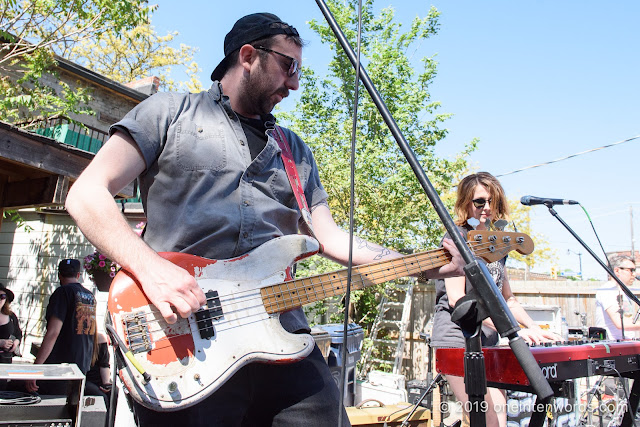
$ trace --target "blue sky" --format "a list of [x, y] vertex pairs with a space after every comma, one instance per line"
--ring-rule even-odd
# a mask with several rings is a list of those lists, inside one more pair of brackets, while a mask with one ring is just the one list
[[[408, 24], [416, 16], [424, 17], [432, 4], [441, 12], [439, 33], [420, 45], [416, 58], [435, 55], [438, 62], [438, 74], [431, 88], [432, 99], [442, 102], [441, 111], [455, 114], [444, 124], [450, 133], [437, 150], [441, 156], [452, 156], [474, 137], [480, 138], [479, 149], [469, 158], [474, 168], [498, 175], [610, 144], [640, 135], [640, 58], [637, 19], [640, 15], [640, 1], [603, 2], [599, 1], [438, 1], [382, 0], [375, 3], [376, 9], [393, 6], [397, 21]], [[632, 244], [631, 217], [633, 211], [633, 236], [640, 234], [640, 196], [638, 189], [640, 162], [640, 143], [639, 139], [542, 167], [500, 177], [510, 199], [528, 195], [577, 200], [586, 208], [606, 251], [629, 250]], [[328, 48], [322, 45], [305, 23], [311, 19], [324, 20], [316, 2], [272, 2], [266, 10], [265, 3], [252, 0], [224, 4], [192, 0], [176, 2], [162, 0], [152, 20], [157, 32], [179, 31], [177, 42], [200, 48], [195, 58], [203, 71], [199, 78], [207, 88], [210, 72], [221, 59], [224, 36], [238, 18], [248, 13], [270, 11], [298, 28], [303, 38], [310, 42], [303, 52], [303, 63], [321, 74], [329, 62]], [[530, 210], [535, 233], [543, 234], [558, 256], [553, 265], [578, 271], [581, 257], [584, 276], [605, 279], [605, 272], [542, 205]], [[586, 216], [580, 206], [557, 206], [556, 211], [601, 258], [602, 253]], [[282, 103], [282, 109], [293, 109], [294, 103], [290, 98]], [[547, 272], [551, 263], [534, 269]], [[640, 251], [640, 241], [634, 241], [635, 249]]]

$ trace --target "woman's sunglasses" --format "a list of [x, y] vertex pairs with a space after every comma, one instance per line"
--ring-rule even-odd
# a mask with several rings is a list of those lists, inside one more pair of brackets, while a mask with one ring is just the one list
[[480, 209], [484, 207], [487, 203], [491, 204], [491, 199], [477, 198], [479, 199], [473, 199], [472, 202], [475, 207], [475, 208]]
[[0, 294], [0, 300], [5, 300], [7, 299], [7, 295], [5, 294]]

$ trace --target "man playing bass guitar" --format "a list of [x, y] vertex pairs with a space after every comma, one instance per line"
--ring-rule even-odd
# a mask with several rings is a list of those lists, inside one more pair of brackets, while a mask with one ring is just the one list
[[[298, 90], [303, 42], [296, 29], [270, 13], [256, 13], [239, 19], [224, 39], [224, 58], [212, 73], [213, 84], [209, 90], [195, 94], [159, 93], [142, 102], [110, 129], [110, 138], [69, 191], [66, 207], [86, 237], [107, 256], [116, 261], [139, 282], [144, 293], [169, 325], [187, 318], [206, 304], [205, 294], [191, 273], [158, 255], [159, 251], [181, 252], [211, 259], [227, 259], [241, 256], [276, 238], [297, 234], [302, 214], [286, 173], [280, 147], [275, 139], [277, 128], [271, 111], [291, 90]], [[201, 401], [176, 411], [155, 411], [136, 402], [134, 412], [140, 425], [201, 425], [248, 426], [279, 425], [337, 426], [339, 393], [317, 346], [307, 357], [290, 364], [248, 363], [237, 371], [220, 387]], [[346, 266], [348, 259], [349, 237], [333, 220], [313, 156], [308, 146], [290, 130], [280, 128], [287, 141], [311, 215], [313, 230], [323, 248], [322, 255]], [[147, 226], [142, 239], [127, 225], [112, 196], [138, 177]], [[355, 265], [399, 257], [398, 253], [368, 242], [354, 245], [353, 261]], [[452, 255], [452, 262], [422, 273], [430, 278], [462, 275], [463, 261], [451, 241], [444, 241], [444, 249]], [[309, 333], [309, 327], [302, 310], [298, 308], [281, 314], [280, 321], [285, 330], [292, 333]]]

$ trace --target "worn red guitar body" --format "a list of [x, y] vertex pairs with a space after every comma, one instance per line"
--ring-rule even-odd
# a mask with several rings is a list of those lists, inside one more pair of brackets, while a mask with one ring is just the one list
[[239, 258], [217, 261], [180, 253], [161, 253], [162, 256], [190, 272], [196, 279], [207, 297], [208, 307], [186, 319], [181, 318], [174, 324], [168, 324], [147, 298], [139, 285], [129, 273], [122, 271], [114, 278], [109, 295], [108, 308], [114, 328], [133, 353], [136, 360], [151, 377], [151, 381], [145, 382], [141, 374], [133, 366], [127, 365], [120, 375], [125, 385], [135, 399], [145, 406], [160, 411], [175, 410], [192, 405], [212, 393], [241, 367], [252, 361], [287, 363], [305, 358], [313, 348], [313, 339], [308, 335], [290, 334], [281, 327], [278, 313], [268, 314], [265, 309], [260, 291], [263, 286], [286, 282], [292, 263], [304, 254], [311, 255], [317, 251], [317, 242], [299, 235], [274, 240], [252, 252]]
[[[292, 280], [291, 266], [300, 260], [317, 253], [319, 246], [317, 240], [301, 235], [292, 235], [271, 240], [243, 256], [226, 260], [212, 260], [181, 253], [160, 253], [164, 257], [192, 274], [207, 297], [207, 305], [187, 319], [180, 318], [175, 324], [168, 324], [147, 298], [138, 282], [129, 273], [122, 271], [117, 274], [110, 289], [108, 305], [111, 320], [116, 332], [133, 354], [135, 362], [127, 363], [120, 376], [132, 397], [143, 405], [159, 411], [175, 410], [192, 405], [214, 392], [238, 369], [250, 362], [287, 363], [305, 358], [314, 347], [313, 337], [306, 334], [289, 334], [280, 325], [279, 313], [344, 293], [349, 275], [346, 269], [301, 279]], [[448, 264], [452, 256], [442, 249], [429, 251], [359, 266], [353, 269], [352, 288], [359, 289]], [[476, 255], [490, 262], [500, 259], [512, 250], [530, 254], [534, 244], [528, 236], [518, 233], [474, 231], [469, 233], [469, 244]], [[146, 382], [140, 371], [148, 373], [152, 379]]]

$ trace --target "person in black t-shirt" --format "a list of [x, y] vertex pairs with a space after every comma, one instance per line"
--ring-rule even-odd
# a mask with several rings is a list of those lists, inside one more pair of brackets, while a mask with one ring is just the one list
[[[59, 262], [58, 275], [61, 285], [51, 296], [46, 310], [47, 329], [40, 349], [36, 357], [35, 364], [75, 363], [84, 375], [89, 371], [97, 342], [94, 337], [96, 333], [96, 301], [92, 293], [80, 284], [81, 264], [77, 259], [66, 259]], [[39, 387], [34, 379], [26, 382], [26, 389], [31, 392], [39, 391], [44, 394], [65, 394], [64, 385], [53, 381], [44, 381]]]

